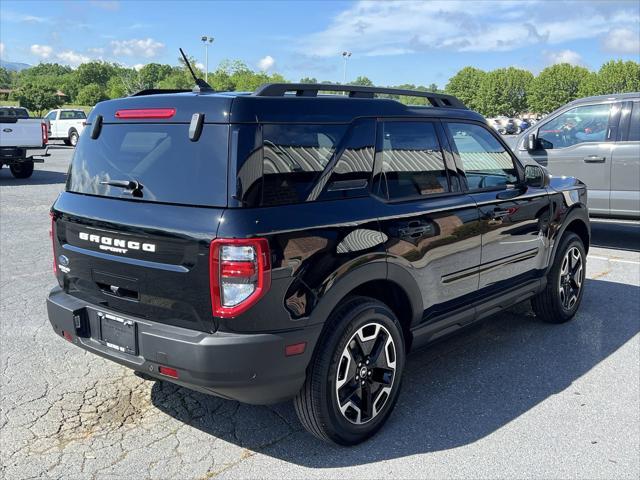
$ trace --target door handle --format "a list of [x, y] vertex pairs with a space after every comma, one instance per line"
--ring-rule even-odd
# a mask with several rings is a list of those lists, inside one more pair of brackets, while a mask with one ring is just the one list
[[606, 160], [606, 158], [602, 156], [595, 155], [591, 155], [583, 158], [584, 163], [604, 163]]

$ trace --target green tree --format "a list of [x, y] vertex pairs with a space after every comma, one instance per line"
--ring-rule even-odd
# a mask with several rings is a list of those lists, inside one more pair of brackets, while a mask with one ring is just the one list
[[168, 65], [164, 65], [156, 63], [148, 63], [138, 71], [139, 83], [146, 89], [150, 89], [157, 88], [160, 82], [172, 74], [172, 68]]
[[20, 76], [25, 79], [30, 78], [32, 79], [46, 77], [60, 77], [73, 72], [71, 67], [54, 63], [42, 63], [23, 70], [20, 72]]
[[13, 85], [13, 79], [10, 72], [6, 69], [2, 67], [0, 67], [0, 88], [11, 88]]
[[349, 85], [364, 86], [374, 86], [374, 84], [368, 77], [364, 76], [358, 76], [356, 79], [351, 82], [349, 82]]
[[101, 101], [107, 98], [103, 87], [97, 84], [90, 84], [81, 88], [78, 93], [76, 99], [77, 102], [82, 105], [92, 106]]
[[465, 67], [450, 78], [445, 88], [445, 92], [455, 96], [459, 99], [469, 108], [473, 110], [479, 110], [478, 98], [478, 94], [482, 80], [486, 77], [487, 73], [482, 70], [472, 67]]
[[478, 109], [483, 115], [488, 116], [504, 115], [513, 116], [526, 110], [527, 108], [527, 89], [533, 80], [533, 76], [531, 72], [513, 67], [494, 70], [488, 73], [483, 77], [478, 91], [477, 104]]
[[74, 72], [75, 78], [80, 88], [93, 84], [106, 88], [109, 79], [117, 72], [118, 68], [116, 65], [101, 61], [94, 61], [81, 64]]
[[579, 92], [581, 86], [589, 76], [589, 71], [585, 68], [564, 63], [553, 65], [544, 69], [531, 83], [528, 93], [528, 105], [530, 110], [539, 113], [548, 113], [573, 100], [580, 97]]
[[585, 81], [581, 87], [580, 92], [580, 96], [603, 95], [618, 93], [624, 93], [640, 91], [640, 64], [633, 61], [612, 60], [603, 64], [597, 74], [590, 75]]
[[18, 100], [20, 106], [24, 107], [40, 116], [47, 110], [56, 108], [62, 104], [61, 98], [57, 96], [55, 88], [43, 83], [35, 81], [24, 81], [14, 94], [15, 99]]
[[299, 83], [308, 84], [314, 84], [318, 83], [317, 79], [314, 77], [304, 77], [300, 79]]

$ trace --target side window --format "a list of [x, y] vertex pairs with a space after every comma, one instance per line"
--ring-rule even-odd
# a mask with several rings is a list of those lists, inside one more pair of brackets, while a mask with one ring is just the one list
[[611, 104], [601, 104], [576, 107], [565, 112], [540, 127], [538, 131], [538, 137], [542, 147], [546, 149], [552, 149], [565, 148], [579, 143], [590, 142], [604, 142], [606, 137]]
[[355, 123], [349, 130], [344, 142], [344, 146], [339, 153], [339, 157], [336, 162], [330, 176], [326, 182], [320, 181], [316, 187], [318, 193], [323, 190], [319, 196], [319, 200], [325, 200], [357, 197], [367, 195], [374, 163], [375, 127], [375, 120], [367, 119]]
[[45, 116], [45, 119], [50, 120], [54, 120], [55, 118], [56, 112], [54, 111], [49, 113]]
[[628, 136], [628, 141], [640, 141], [640, 102], [634, 102], [633, 105], [630, 120]]
[[461, 161], [465, 171], [468, 185], [470, 190], [499, 187], [518, 182], [517, 171], [510, 155], [496, 138], [485, 128], [478, 125], [465, 123], [447, 123], [446, 127]]
[[382, 184], [386, 186], [388, 199], [400, 199], [449, 192], [448, 180], [443, 156], [435, 129], [434, 124], [430, 122], [387, 121], [380, 124], [378, 129], [379, 135], [379, 158]]
[[334, 153], [337, 144], [345, 133], [347, 127], [343, 125], [285, 125], [265, 124], [263, 128], [263, 180], [262, 205], [266, 206], [297, 203], [304, 202]]

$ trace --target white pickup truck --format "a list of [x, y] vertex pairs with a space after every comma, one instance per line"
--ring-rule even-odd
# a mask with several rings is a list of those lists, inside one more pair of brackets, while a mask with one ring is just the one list
[[83, 110], [73, 109], [57, 109], [49, 112], [44, 118], [47, 122], [49, 126], [49, 139], [62, 139], [66, 145], [76, 146], [79, 136], [85, 127], [86, 119], [86, 115]]
[[44, 162], [43, 157], [49, 156], [46, 147], [48, 139], [47, 124], [41, 119], [29, 119], [29, 113], [24, 107], [0, 106], [0, 168], [4, 165], [8, 165], [14, 178], [28, 178], [33, 174], [34, 162]]

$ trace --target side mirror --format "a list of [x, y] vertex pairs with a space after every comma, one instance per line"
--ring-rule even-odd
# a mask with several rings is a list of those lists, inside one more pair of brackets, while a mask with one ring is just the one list
[[538, 149], [538, 141], [535, 133], [530, 133], [528, 136], [526, 145], [526, 149], [529, 151], [534, 151]]
[[543, 167], [539, 165], [533, 165], [529, 164], [531, 165], [526, 165], [524, 170], [525, 184], [530, 187], [537, 188], [546, 188], [550, 183], [550, 175], [548, 171]]

